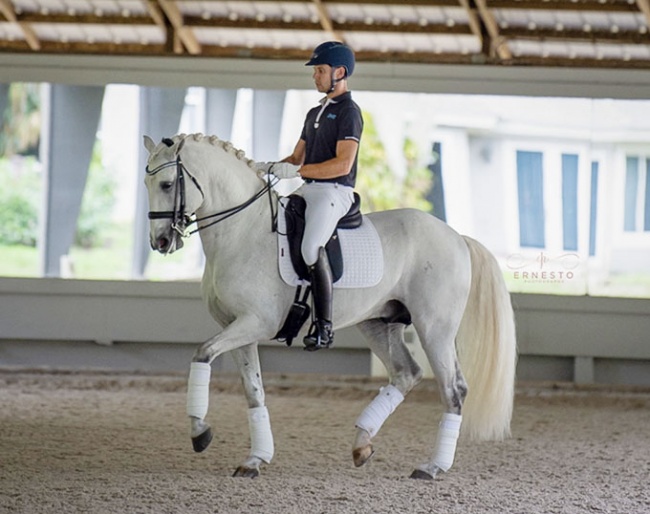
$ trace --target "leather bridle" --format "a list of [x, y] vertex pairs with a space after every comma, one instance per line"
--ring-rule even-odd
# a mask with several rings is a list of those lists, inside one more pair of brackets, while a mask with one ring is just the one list
[[[186, 212], [186, 175], [190, 178], [205, 199], [205, 195], [198, 181], [187, 169], [182, 162], [179, 154], [175, 160], [166, 162], [150, 171], [147, 165], [146, 174], [153, 175], [164, 169], [175, 166], [177, 178], [175, 182], [174, 206], [172, 211], [148, 211], [149, 220], [164, 219], [172, 219], [171, 226], [180, 236], [187, 237], [199, 231], [212, 226], [231, 217], [240, 212], [268, 193], [271, 204], [272, 182], [268, 179], [263, 188], [246, 201], [238, 205], [213, 214], [198, 218]], [[186, 227], [191, 224], [208, 220], [213, 220], [208, 223], [202, 225], [191, 231], [187, 232]], [[272, 208], [272, 228], [275, 229], [275, 216]]]

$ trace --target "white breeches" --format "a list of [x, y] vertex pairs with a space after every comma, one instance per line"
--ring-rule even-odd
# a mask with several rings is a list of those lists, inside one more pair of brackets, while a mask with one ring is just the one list
[[305, 232], [301, 250], [303, 258], [309, 267], [317, 262], [319, 248], [324, 247], [331, 237], [339, 220], [348, 212], [354, 201], [353, 188], [336, 183], [322, 182], [304, 183], [300, 189], [300, 193], [306, 201], [305, 224]]

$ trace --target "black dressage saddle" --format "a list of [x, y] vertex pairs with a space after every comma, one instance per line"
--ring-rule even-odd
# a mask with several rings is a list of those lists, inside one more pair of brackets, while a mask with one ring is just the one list
[[[289, 245], [289, 251], [292, 264], [297, 274], [302, 280], [309, 281], [310, 275], [301, 253], [301, 245], [305, 229], [305, 220], [304, 216], [306, 204], [304, 198], [298, 195], [291, 195], [285, 209], [286, 228]], [[362, 223], [362, 215], [360, 211], [360, 197], [354, 192], [354, 202], [347, 214], [340, 220], [332, 236], [326, 246], [326, 250], [332, 271], [333, 282], [339, 280], [343, 273], [343, 260], [338, 233], [338, 229], [351, 229], [359, 227]], [[300, 284], [296, 291], [294, 301], [282, 327], [274, 338], [290, 346], [309, 316], [311, 310], [308, 304], [311, 287], [307, 286], [303, 294]]]
[[[295, 271], [300, 279], [309, 281], [309, 272], [301, 253], [301, 245], [305, 229], [305, 211], [306, 203], [303, 197], [298, 195], [290, 195], [285, 211], [286, 228], [291, 260]], [[338, 233], [338, 229], [351, 229], [359, 227], [362, 223], [362, 215], [360, 211], [360, 196], [355, 191], [353, 204], [346, 215], [341, 219], [325, 248], [330, 262], [334, 283], [341, 278], [344, 266]]]

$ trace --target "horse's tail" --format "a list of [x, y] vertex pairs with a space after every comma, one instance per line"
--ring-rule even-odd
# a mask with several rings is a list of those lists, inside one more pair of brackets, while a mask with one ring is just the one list
[[514, 397], [515, 370], [517, 355], [514, 316], [510, 296], [505, 284], [501, 270], [494, 256], [482, 245], [469, 237], [464, 237], [471, 254], [472, 277], [470, 295], [457, 337], [457, 347], [461, 368], [468, 384], [469, 391], [462, 410], [464, 431], [471, 439], [486, 440], [500, 440], [510, 435], [510, 426]]

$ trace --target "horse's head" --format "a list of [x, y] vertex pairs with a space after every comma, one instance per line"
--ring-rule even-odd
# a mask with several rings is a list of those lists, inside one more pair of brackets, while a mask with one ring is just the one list
[[185, 142], [185, 138], [181, 136], [170, 139], [165, 139], [157, 146], [150, 137], [144, 135], [144, 145], [150, 154], [147, 162], [145, 184], [148, 191], [150, 228], [150, 242], [152, 249], [165, 254], [172, 253], [183, 246], [182, 237], [192, 217], [203, 202], [203, 193], [199, 184], [182, 163], [180, 154]]

